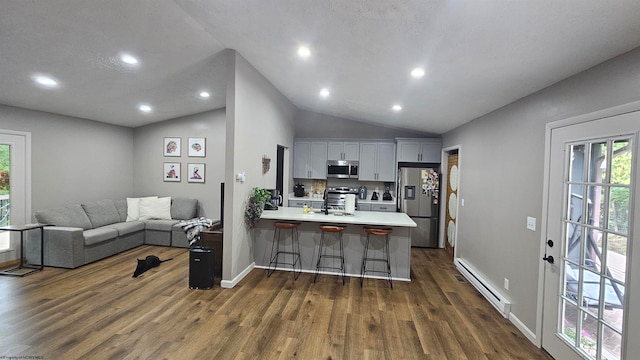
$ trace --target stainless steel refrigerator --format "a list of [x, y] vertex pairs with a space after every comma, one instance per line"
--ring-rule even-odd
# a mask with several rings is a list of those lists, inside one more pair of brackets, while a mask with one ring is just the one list
[[399, 210], [405, 213], [416, 222], [417, 228], [411, 228], [411, 246], [420, 247], [438, 247], [439, 172], [438, 168], [424, 168], [402, 167], [399, 170], [399, 176], [397, 197]]

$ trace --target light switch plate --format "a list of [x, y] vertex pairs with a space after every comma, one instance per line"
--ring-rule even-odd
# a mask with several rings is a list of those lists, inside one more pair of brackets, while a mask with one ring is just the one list
[[536, 218], [527, 216], [527, 229], [533, 231], [537, 230], [536, 229]]

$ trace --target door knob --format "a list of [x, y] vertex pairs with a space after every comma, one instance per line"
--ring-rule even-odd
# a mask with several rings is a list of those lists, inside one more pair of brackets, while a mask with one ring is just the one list
[[550, 255], [548, 256], [543, 257], [543, 260], [547, 261], [548, 263], [553, 264], [554, 262], [554, 257]]

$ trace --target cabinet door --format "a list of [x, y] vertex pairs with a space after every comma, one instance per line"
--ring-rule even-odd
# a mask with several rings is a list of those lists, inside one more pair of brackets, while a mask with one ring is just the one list
[[371, 211], [390, 212], [395, 212], [396, 210], [396, 206], [392, 204], [371, 204]]
[[288, 203], [289, 207], [303, 208], [304, 204], [308, 202], [301, 200], [289, 200]]
[[360, 157], [360, 146], [359, 142], [345, 142], [343, 145], [343, 156], [344, 160], [351, 160], [358, 161]]
[[441, 149], [442, 147], [440, 142], [426, 142], [421, 144], [421, 162], [430, 163], [441, 163]]
[[416, 162], [420, 161], [420, 157], [421, 145], [419, 142], [398, 142], [398, 162]]
[[310, 142], [294, 142], [293, 167], [293, 178], [309, 178], [309, 170], [308, 161], [310, 154]]
[[380, 181], [391, 182], [396, 182], [396, 148], [395, 144], [391, 143], [379, 143], [378, 146], [378, 164], [377, 171], [378, 175], [376, 180]]
[[358, 203], [358, 211], [371, 211], [372, 204], [366, 204]]
[[328, 153], [327, 160], [343, 160], [343, 155], [344, 151], [342, 142], [329, 142], [328, 144], [327, 142], [327, 147]]
[[313, 179], [327, 179], [327, 142], [311, 142], [310, 145], [309, 165], [310, 175], [309, 177]]
[[377, 151], [378, 143], [369, 143], [361, 142], [360, 145], [360, 155], [361, 153], [359, 164], [359, 180], [366, 181], [374, 181], [378, 179], [376, 179], [377, 171], [376, 167], [377, 163]]

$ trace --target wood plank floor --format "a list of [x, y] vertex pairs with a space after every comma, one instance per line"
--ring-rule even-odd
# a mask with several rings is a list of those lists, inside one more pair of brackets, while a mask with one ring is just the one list
[[[456, 280], [457, 272], [444, 250], [413, 248], [412, 253], [412, 282], [395, 282], [392, 290], [384, 280], [366, 279], [362, 289], [357, 278], [349, 278], [343, 287], [338, 276], [321, 275], [314, 285], [312, 274], [303, 274], [294, 282], [290, 272], [276, 272], [267, 279], [264, 270], [254, 269], [236, 288], [205, 290], [189, 290], [188, 285], [188, 250], [175, 248], [144, 246], [74, 270], [50, 268], [23, 278], [0, 276], [0, 356], [30, 356], [48, 359], [367, 359], [552, 359], [547, 354], [530, 343], [509, 321], [504, 319], [470, 284]], [[164, 258], [175, 257], [137, 278], [131, 278], [137, 259], [152, 254]]]

